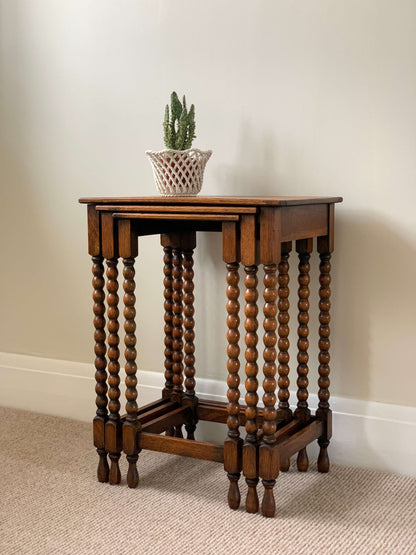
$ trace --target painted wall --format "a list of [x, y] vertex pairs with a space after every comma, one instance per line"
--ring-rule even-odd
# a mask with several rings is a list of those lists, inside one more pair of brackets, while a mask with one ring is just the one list
[[[61, 0], [0, 0], [0, 192], [1, 196], [0, 351], [82, 362], [92, 361], [92, 335], [90, 261], [87, 254], [85, 208], [76, 203], [80, 196], [153, 195], [152, 171], [143, 151], [162, 147], [162, 111], [172, 89], [196, 104], [197, 136], [194, 146], [215, 151], [206, 169], [204, 194], [342, 195], [345, 202], [336, 209], [336, 252], [333, 260], [332, 393], [340, 397], [415, 406], [415, 373], [416, 173], [416, 5], [413, 0], [348, 0], [257, 0], [191, 0]], [[220, 380], [225, 374], [225, 285], [219, 236], [200, 234], [195, 266], [198, 374]], [[137, 268], [138, 311], [147, 321], [139, 321], [139, 366], [153, 371], [163, 368], [161, 249], [157, 237], [142, 240]], [[310, 289], [318, 287], [316, 270]], [[296, 274], [292, 275], [292, 292], [296, 291]], [[311, 349], [311, 361], [316, 360], [316, 349]], [[316, 304], [310, 317], [317, 319]], [[315, 329], [310, 340], [317, 343]]]

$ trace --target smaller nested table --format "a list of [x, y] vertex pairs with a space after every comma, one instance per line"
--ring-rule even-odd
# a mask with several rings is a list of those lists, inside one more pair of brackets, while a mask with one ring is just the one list
[[[259, 510], [257, 487], [260, 477], [264, 488], [261, 513], [269, 517], [276, 513], [273, 490], [279, 471], [288, 471], [290, 457], [297, 453], [297, 469], [302, 472], [308, 469], [307, 445], [317, 439], [319, 444], [318, 470], [325, 473], [330, 469], [327, 449], [331, 435], [331, 412], [329, 407], [330, 259], [334, 244], [334, 204], [343, 200], [339, 197], [144, 197], [140, 198], [87, 198], [79, 200], [88, 207], [88, 243], [93, 262], [93, 280], [96, 399], [96, 414], [93, 425], [95, 445], [99, 456], [98, 481], [118, 484], [121, 478], [118, 461], [123, 450], [129, 463], [127, 483], [133, 489], [139, 480], [136, 464], [140, 450], [147, 449], [224, 463], [229, 481], [228, 504], [234, 510], [240, 505], [239, 479], [242, 471], [248, 486], [246, 510], [253, 513]], [[228, 403], [197, 399], [195, 391], [193, 251], [196, 247], [196, 231], [223, 233], [223, 257], [227, 270], [226, 280]], [[138, 252], [138, 237], [160, 233], [164, 256], [164, 282], [165, 384], [159, 400], [141, 408], [137, 405], [135, 278], [134, 262]], [[308, 406], [309, 261], [315, 239], [320, 258], [319, 321], [319, 408], [312, 414]], [[292, 412], [289, 401], [289, 258], [293, 242], [298, 255], [297, 398], [297, 408]], [[123, 260], [125, 370], [126, 374], [126, 414], [120, 413], [118, 259]], [[245, 405], [240, 405], [239, 288], [239, 267], [242, 263], [244, 276], [245, 352]], [[258, 265], [264, 266], [263, 291], [263, 409], [258, 407], [259, 348], [258, 343]], [[228, 424], [224, 445], [195, 441], [194, 434], [197, 423], [202, 420]], [[239, 432], [243, 426], [246, 432], [243, 440]], [[106, 284], [104, 274], [104, 259], [106, 264]], [[187, 435], [185, 440], [182, 431], [183, 425]]]

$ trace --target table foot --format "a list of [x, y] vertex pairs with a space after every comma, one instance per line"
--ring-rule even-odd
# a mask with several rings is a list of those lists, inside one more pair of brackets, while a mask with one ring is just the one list
[[175, 429], [174, 437], [181, 438], [183, 438], [182, 427], [182, 425], [178, 425], [180, 426], [176, 426]]
[[275, 486], [276, 480], [264, 480], [263, 478], [262, 483], [264, 487], [264, 494], [262, 502], [261, 511], [263, 516], [271, 518], [275, 516], [275, 502], [273, 490], [274, 486]]
[[297, 460], [297, 467], [298, 471], [302, 472], [306, 472], [308, 469], [309, 465], [309, 461], [306, 448], [302, 448], [298, 453]]
[[129, 464], [127, 475], [127, 483], [130, 489], [131, 488], [136, 488], [139, 482], [139, 475], [137, 470], [137, 466], [136, 464], [138, 459], [138, 455], [127, 455], [127, 460]]
[[259, 500], [257, 492], [257, 485], [260, 479], [256, 478], [246, 478], [246, 481], [248, 488], [246, 500], [246, 511], [249, 513], [257, 513], [259, 509]]
[[185, 428], [187, 433], [187, 439], [190, 440], [195, 440], [195, 438], [194, 433], [196, 429], [196, 425], [194, 424], [185, 424]]
[[280, 471], [284, 472], [288, 472], [290, 467], [290, 459], [287, 459], [280, 462], [280, 466], [279, 467]]
[[329, 471], [330, 464], [327, 449], [329, 442], [328, 440], [324, 441], [317, 440], [320, 446], [320, 452], [318, 458], [318, 471], [321, 473], [328, 473]]
[[111, 464], [109, 474], [109, 482], [111, 485], [115, 485], [120, 483], [121, 479], [121, 475], [118, 462], [120, 458], [121, 454], [119, 453], [110, 453], [109, 455], [111, 462]]
[[231, 509], [236, 510], [238, 509], [240, 505], [241, 497], [238, 484], [241, 475], [240, 473], [236, 474], [232, 474], [228, 473], [227, 476], [230, 482], [228, 494], [228, 504]]
[[99, 461], [97, 469], [97, 477], [99, 482], [104, 483], [109, 481], [109, 467], [107, 457], [107, 451], [102, 448], [97, 448], [97, 452], [99, 456]]

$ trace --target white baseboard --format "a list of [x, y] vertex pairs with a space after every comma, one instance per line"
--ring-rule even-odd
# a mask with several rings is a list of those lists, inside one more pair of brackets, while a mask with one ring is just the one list
[[[416, 477], [416, 407], [394, 405], [344, 398], [331, 397], [331, 407], [333, 411], [333, 437], [330, 448], [331, 462], [382, 470]], [[58, 416], [90, 421], [95, 413], [94, 372], [93, 366], [89, 364], [6, 353], [0, 353], [0, 405]], [[139, 371], [139, 404], [143, 405], [157, 399], [164, 382], [163, 373]], [[198, 397], [226, 401], [226, 384], [215, 380], [197, 378]], [[222, 442], [224, 437], [224, 425], [200, 423], [200, 439]], [[317, 405], [317, 395], [310, 395], [310, 408], [315, 409]], [[312, 445], [308, 448], [311, 458], [317, 454], [317, 447]], [[295, 393], [290, 397], [295, 400]]]

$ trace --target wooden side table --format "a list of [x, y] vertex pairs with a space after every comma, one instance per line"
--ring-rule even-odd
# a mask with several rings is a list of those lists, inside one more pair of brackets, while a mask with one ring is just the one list
[[[136, 464], [140, 450], [147, 449], [224, 463], [229, 481], [228, 505], [235, 510], [240, 504], [239, 479], [242, 471], [248, 486], [246, 510], [254, 514], [259, 508], [257, 485], [261, 477], [264, 488], [261, 513], [269, 518], [276, 513], [273, 490], [279, 471], [288, 471], [290, 457], [297, 453], [297, 466], [300, 472], [308, 469], [307, 445], [317, 439], [320, 446], [318, 470], [326, 473], [329, 469], [327, 449], [331, 435], [331, 412], [329, 407], [330, 259], [334, 246], [334, 204], [343, 200], [339, 197], [144, 197], [140, 198], [80, 198], [88, 210], [88, 243], [93, 262], [93, 280], [96, 398], [96, 415], [94, 419], [94, 443], [99, 456], [98, 481], [116, 484], [120, 482], [119, 459], [123, 450], [129, 463], [127, 483], [133, 489], [139, 480]], [[222, 232], [223, 257], [227, 270], [227, 403], [199, 400], [195, 393], [193, 252], [196, 247], [196, 231]], [[159, 400], [141, 408], [137, 406], [135, 279], [134, 261], [138, 253], [138, 237], [160, 233], [164, 256], [164, 280], [165, 384]], [[320, 258], [319, 321], [319, 406], [313, 416], [308, 406], [309, 261], [315, 239]], [[289, 255], [294, 241], [298, 257], [297, 408], [293, 413], [289, 404]], [[123, 260], [124, 339], [126, 364], [126, 415], [120, 411], [118, 273], [117, 265], [120, 256]], [[240, 405], [239, 288], [239, 264], [244, 266], [246, 405]], [[263, 312], [263, 409], [258, 407], [258, 267], [264, 265]], [[194, 432], [199, 420], [226, 423], [228, 429], [224, 445], [195, 441]], [[239, 433], [243, 425], [246, 432], [244, 440]], [[104, 259], [106, 263], [106, 284], [104, 276]], [[183, 425], [188, 437], [183, 438]]]

